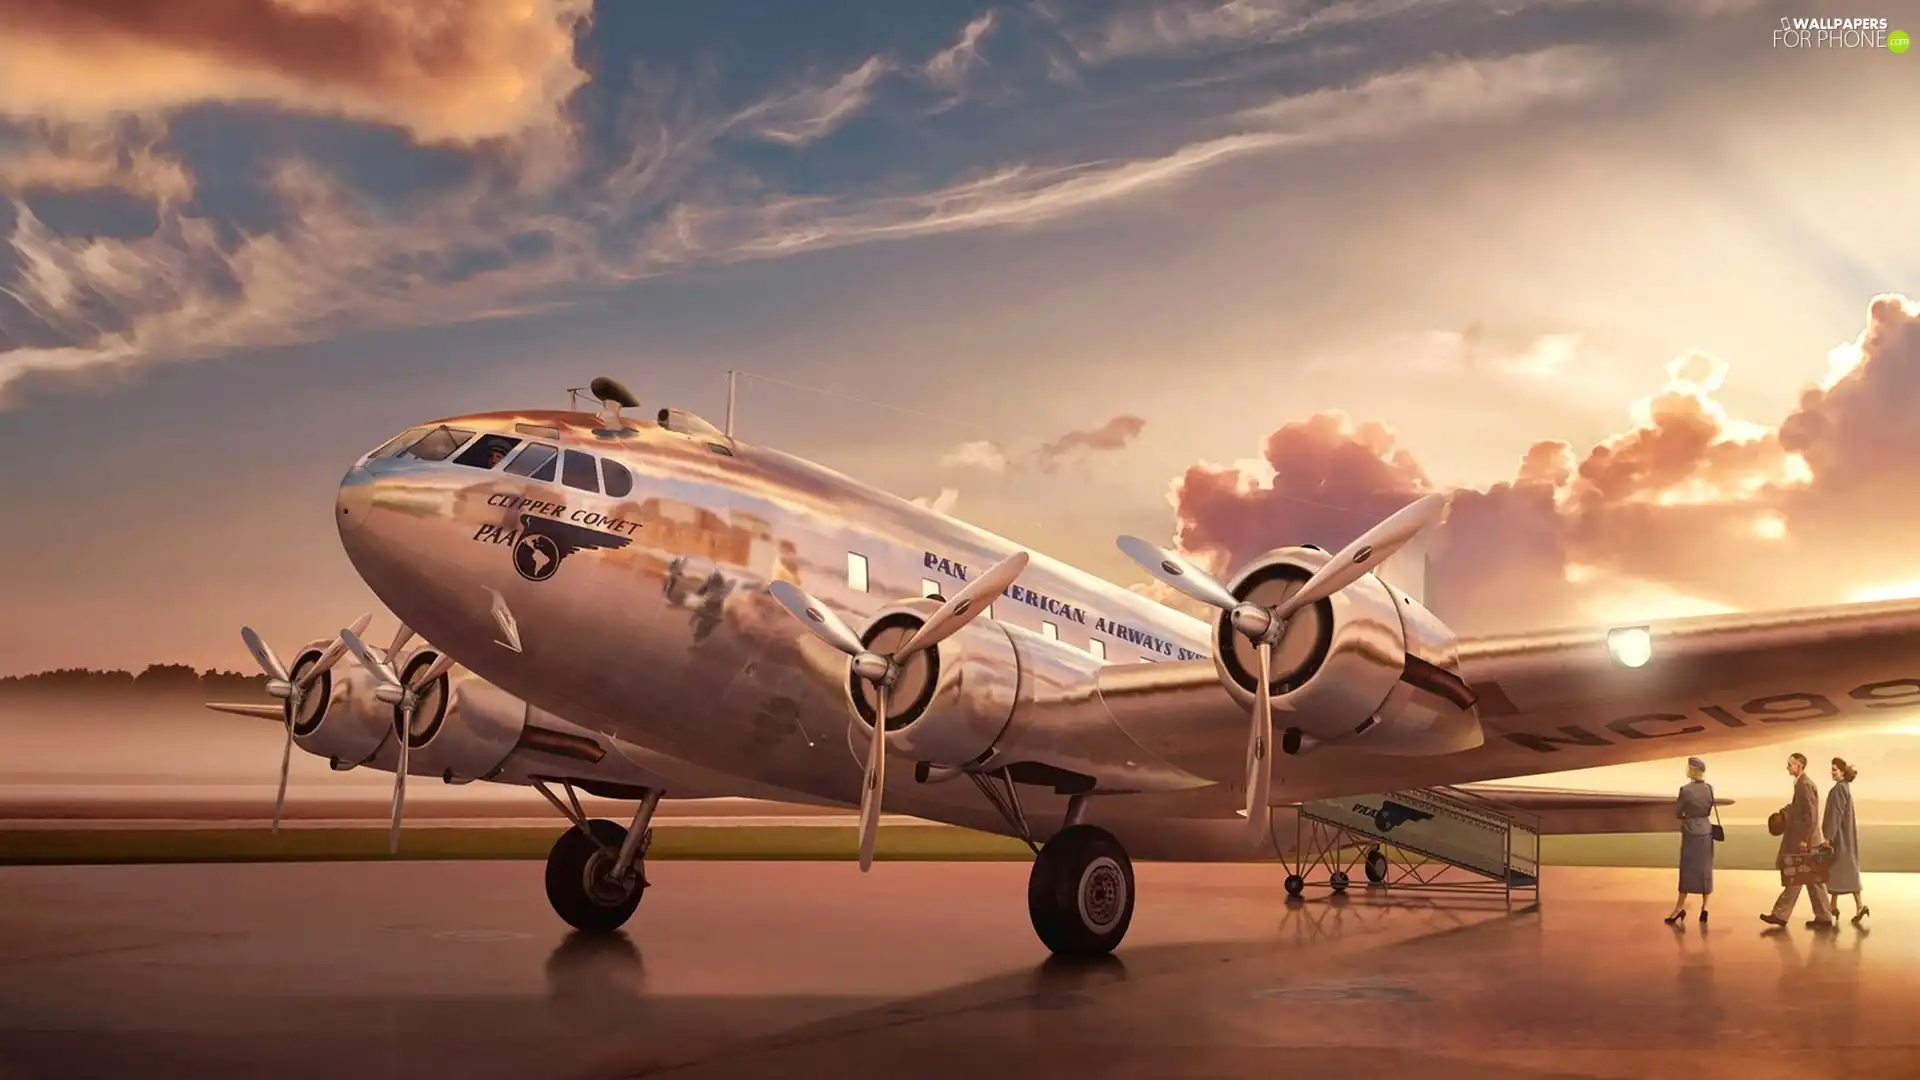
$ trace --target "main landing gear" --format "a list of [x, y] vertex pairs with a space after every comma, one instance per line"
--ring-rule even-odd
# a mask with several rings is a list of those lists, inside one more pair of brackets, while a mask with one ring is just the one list
[[570, 783], [561, 782], [568, 798], [564, 803], [541, 781], [533, 787], [575, 825], [560, 836], [549, 853], [545, 874], [546, 893], [555, 912], [575, 929], [590, 933], [609, 933], [623, 926], [637, 909], [648, 883], [644, 871], [644, 856], [651, 840], [650, 821], [662, 795], [656, 788], [648, 791], [628, 828], [602, 819], [588, 820]]
[[1064, 827], [1043, 846], [1035, 844], [1011, 776], [1004, 769], [990, 776], [972, 772], [966, 774], [1018, 835], [1037, 855], [1029, 878], [1028, 903], [1031, 922], [1040, 940], [1055, 954], [1065, 957], [1093, 957], [1112, 953], [1129, 929], [1134, 906], [1134, 875], [1130, 859], [1118, 839], [1104, 829], [1081, 822], [1088, 796], [1083, 794], [1070, 797], [1064, 817]]

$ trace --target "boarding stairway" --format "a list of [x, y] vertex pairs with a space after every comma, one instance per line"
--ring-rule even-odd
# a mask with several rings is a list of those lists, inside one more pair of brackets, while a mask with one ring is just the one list
[[1510, 908], [1516, 891], [1538, 901], [1541, 821], [1536, 816], [1455, 786], [1394, 791], [1296, 804], [1296, 845], [1287, 866], [1286, 892], [1298, 898], [1310, 884], [1344, 894], [1352, 880], [1348, 871], [1362, 865], [1368, 886], [1401, 891], [1432, 891], [1503, 896]]

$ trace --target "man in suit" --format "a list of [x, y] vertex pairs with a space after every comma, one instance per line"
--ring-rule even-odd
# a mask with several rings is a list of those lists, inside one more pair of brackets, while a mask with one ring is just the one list
[[[1775, 867], [1784, 874], [1787, 854], [1811, 852], [1817, 844], [1819, 821], [1819, 793], [1811, 777], [1806, 775], [1807, 758], [1796, 751], [1788, 760], [1787, 771], [1794, 779], [1793, 799], [1781, 811], [1785, 823]], [[1799, 900], [1803, 886], [1796, 884], [1784, 886], [1770, 913], [1761, 915], [1761, 920], [1775, 926], [1785, 926]], [[1814, 911], [1811, 926], [1832, 926], [1831, 903], [1824, 884], [1806, 885]]]

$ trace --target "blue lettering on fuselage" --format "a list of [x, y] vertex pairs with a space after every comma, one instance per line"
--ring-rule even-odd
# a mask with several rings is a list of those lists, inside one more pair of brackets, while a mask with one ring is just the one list
[[[1199, 653], [1133, 627], [1101, 616], [1096, 616], [1091, 625], [1094, 632], [1111, 635], [1115, 639], [1158, 654], [1183, 660], [1204, 658], [1205, 654]], [[1004, 590], [1004, 595], [1013, 600], [1084, 625], [1090, 621], [1085, 610], [1016, 583]], [[970, 568], [965, 564], [927, 550], [923, 555], [923, 568], [963, 582], [970, 580]]]

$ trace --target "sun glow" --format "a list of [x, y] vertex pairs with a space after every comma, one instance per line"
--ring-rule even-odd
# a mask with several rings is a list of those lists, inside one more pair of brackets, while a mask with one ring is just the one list
[[1863, 588], [1851, 592], [1846, 598], [1848, 603], [1861, 603], [1909, 599], [1920, 599], [1920, 578], [1907, 581]]

